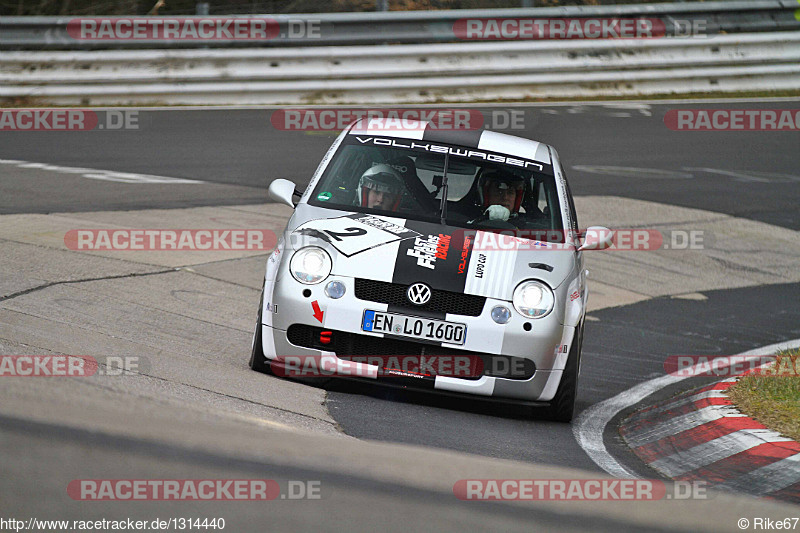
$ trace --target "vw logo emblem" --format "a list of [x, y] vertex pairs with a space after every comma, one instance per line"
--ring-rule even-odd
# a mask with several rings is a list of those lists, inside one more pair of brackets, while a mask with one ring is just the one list
[[409, 286], [406, 294], [408, 299], [412, 304], [421, 305], [428, 303], [432, 295], [431, 289], [425, 283], [416, 283]]

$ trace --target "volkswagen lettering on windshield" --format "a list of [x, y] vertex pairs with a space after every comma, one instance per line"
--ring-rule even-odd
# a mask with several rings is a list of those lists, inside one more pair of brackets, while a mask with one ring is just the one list
[[474, 158], [526, 168], [532, 168], [543, 172], [544, 166], [540, 163], [489, 152], [473, 150], [455, 146], [449, 146], [426, 143], [420, 143], [413, 141], [379, 137], [366, 137], [356, 136], [356, 140], [362, 144], [372, 144], [378, 146], [389, 146], [397, 148], [415, 150], [422, 150], [434, 153], [440, 153], [469, 158]]

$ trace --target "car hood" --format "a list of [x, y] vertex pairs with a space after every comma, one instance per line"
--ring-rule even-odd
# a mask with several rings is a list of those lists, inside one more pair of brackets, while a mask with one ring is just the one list
[[527, 279], [540, 279], [555, 289], [573, 270], [575, 263], [575, 251], [560, 249], [535, 241], [445, 225], [391, 217], [315, 209], [317, 215], [324, 211], [333, 216], [323, 218], [305, 217], [306, 221], [297, 221], [290, 235], [293, 249], [313, 244], [326, 249], [333, 258], [333, 275], [368, 279], [406, 285], [421, 281], [436, 289], [510, 300], [517, 283]]

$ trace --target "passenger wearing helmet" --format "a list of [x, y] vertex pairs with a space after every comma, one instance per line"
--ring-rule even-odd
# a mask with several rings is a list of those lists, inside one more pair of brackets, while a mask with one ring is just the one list
[[359, 181], [358, 187], [357, 204], [364, 207], [389, 211], [396, 211], [402, 199], [404, 187], [402, 178], [394, 168], [387, 164], [376, 164], [363, 173]]
[[483, 216], [492, 221], [505, 221], [518, 216], [524, 195], [525, 189], [523, 178], [503, 170], [489, 168], [483, 171], [478, 181], [478, 193], [483, 211]]

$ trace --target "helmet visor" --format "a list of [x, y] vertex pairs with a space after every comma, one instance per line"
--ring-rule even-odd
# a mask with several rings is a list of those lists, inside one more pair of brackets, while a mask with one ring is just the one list
[[500, 180], [489, 181], [489, 186], [490, 190], [500, 192], [507, 194], [516, 194], [523, 191], [524, 186], [522, 181], [516, 180]]
[[397, 177], [388, 173], [377, 173], [363, 178], [363, 187], [379, 192], [396, 195], [401, 192]]

